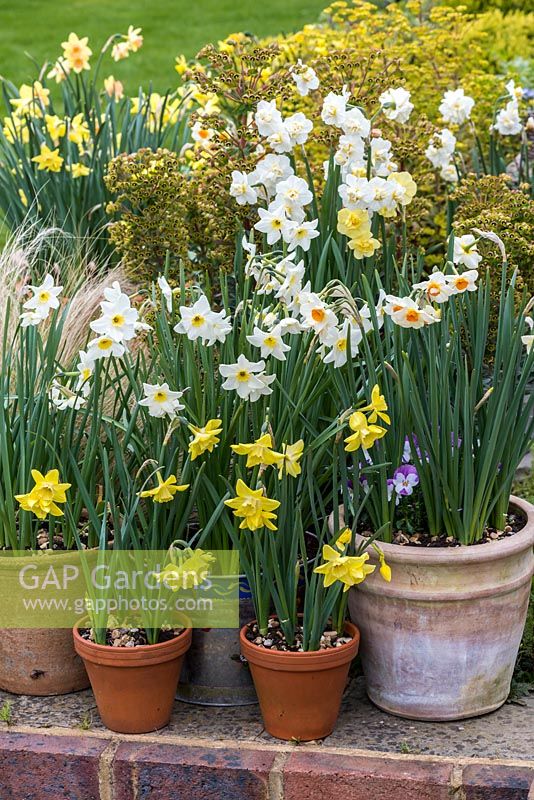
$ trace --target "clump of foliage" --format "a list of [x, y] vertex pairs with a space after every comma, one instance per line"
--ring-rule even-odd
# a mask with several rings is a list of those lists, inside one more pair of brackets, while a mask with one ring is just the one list
[[178, 270], [180, 261], [187, 258], [188, 242], [188, 232], [184, 219], [183, 197], [186, 190], [177, 155], [165, 149], [158, 149], [155, 153], [149, 148], [142, 148], [133, 154], [121, 154], [110, 163], [105, 180], [106, 188], [115, 199], [107, 205], [107, 212], [117, 217], [109, 226], [110, 239], [121, 256], [125, 271], [138, 281], [149, 281], [164, 269], [166, 258], [169, 253], [171, 270]]
[[[528, 295], [534, 295], [534, 242], [531, 237], [534, 226], [534, 200], [521, 190], [512, 187], [510, 178], [505, 175], [476, 177], [471, 175], [461, 183], [451, 198], [456, 205], [455, 214], [454, 231], [459, 235], [467, 233], [473, 228], [494, 232], [501, 238], [505, 246], [510, 270], [518, 270], [520, 278], [518, 288], [526, 287]], [[494, 249], [486, 242], [481, 242], [481, 250], [484, 256], [484, 260], [491, 268], [500, 269], [499, 261]]]

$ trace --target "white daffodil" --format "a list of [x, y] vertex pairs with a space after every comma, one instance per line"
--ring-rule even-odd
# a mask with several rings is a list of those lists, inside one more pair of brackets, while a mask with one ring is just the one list
[[507, 82], [505, 87], [511, 98], [513, 100], [517, 102], [523, 98], [525, 90], [522, 86], [518, 85], [516, 87], [514, 80], [511, 80]]
[[373, 168], [376, 176], [386, 177], [396, 169], [396, 165], [392, 162], [392, 145], [390, 141], [380, 137], [376, 137], [371, 140], [371, 151], [370, 155]]
[[402, 87], [389, 89], [380, 95], [379, 100], [383, 112], [387, 119], [403, 124], [408, 121], [414, 106], [410, 101], [410, 92]]
[[233, 364], [220, 364], [219, 371], [222, 377], [227, 378], [222, 384], [222, 388], [226, 390], [235, 390], [241, 399], [249, 399], [254, 392], [259, 397], [265, 391], [266, 385], [259, 376], [262, 374], [265, 368], [265, 361], [251, 362], [242, 353], [238, 358], [237, 362]]
[[494, 129], [498, 131], [499, 134], [506, 136], [517, 135], [524, 129], [520, 118], [517, 100], [514, 99], [508, 102], [505, 107], [498, 112], [495, 120]]
[[364, 139], [368, 137], [370, 133], [370, 122], [359, 108], [353, 107], [346, 111], [343, 121], [342, 126], [341, 126], [345, 135], [350, 136], [358, 136]]
[[429, 301], [433, 302], [442, 303], [447, 302], [453, 292], [453, 289], [442, 271], [437, 271], [432, 273], [428, 279], [419, 283], [414, 284], [413, 288], [421, 291], [425, 293]]
[[289, 133], [283, 123], [267, 137], [266, 141], [274, 151], [276, 153], [280, 154], [289, 152], [292, 150], [293, 146]]
[[439, 107], [439, 111], [445, 121], [454, 124], [461, 125], [469, 118], [475, 103], [473, 98], [465, 94], [463, 88], [446, 91]]
[[319, 296], [312, 292], [304, 293], [304, 297], [300, 303], [299, 312], [305, 327], [313, 330], [316, 334], [321, 335], [322, 342], [328, 330], [336, 326], [338, 322], [337, 318], [334, 312], [326, 306]]
[[534, 345], [534, 333], [532, 333], [534, 329], [534, 320], [530, 317], [525, 317], [525, 322], [528, 326], [531, 332], [531, 333], [523, 335], [521, 338], [522, 343], [525, 345], [527, 353], [529, 353]]
[[304, 65], [300, 59], [298, 59], [296, 68], [292, 69], [292, 77], [296, 85], [298, 93], [302, 96], [307, 96], [310, 91], [316, 90], [319, 86], [319, 79], [315, 71], [311, 67]]
[[20, 323], [22, 328], [33, 326], [37, 326], [47, 317], [42, 317], [40, 313], [36, 311], [29, 311], [21, 313], [19, 317]]
[[270, 386], [276, 378], [275, 374], [268, 375], [261, 373], [256, 376], [261, 386], [251, 390], [249, 398], [250, 402], [256, 402], [261, 396], [270, 395], [273, 391]]
[[321, 118], [325, 124], [338, 127], [342, 127], [345, 120], [347, 103], [350, 97], [350, 92], [343, 87], [342, 93], [338, 94], [331, 92], [324, 98], [321, 114]]
[[337, 150], [334, 155], [334, 162], [343, 166], [353, 162], [357, 162], [361, 163], [363, 161], [365, 149], [363, 139], [358, 135], [344, 135], [340, 137]]
[[454, 163], [450, 163], [441, 167], [440, 174], [441, 178], [448, 183], [457, 183], [459, 179], [458, 171]]
[[276, 107], [276, 100], [268, 102], [263, 100], [258, 103], [254, 118], [260, 136], [267, 137], [274, 133], [283, 124], [282, 116]]
[[255, 325], [253, 334], [246, 336], [248, 342], [254, 346], [259, 347], [262, 358], [266, 358], [270, 356], [281, 361], [286, 361], [285, 353], [292, 349], [283, 341], [281, 330], [276, 326], [270, 331], [264, 331]]
[[309, 190], [307, 182], [301, 178], [294, 175], [284, 180], [279, 182], [276, 187], [276, 193], [273, 205], [277, 207], [282, 206], [287, 216], [292, 219], [298, 221], [302, 221], [305, 215], [303, 211], [303, 207], [311, 203], [313, 198], [311, 191]]
[[311, 120], [306, 117], [304, 113], [300, 112], [296, 112], [285, 119], [284, 126], [290, 138], [291, 147], [305, 144], [309, 135], [313, 128], [313, 124]]
[[470, 234], [454, 237], [453, 263], [457, 265], [460, 264], [464, 266], [468, 269], [477, 269], [482, 258], [477, 249], [477, 244], [474, 235]]
[[180, 316], [180, 322], [174, 327], [174, 331], [181, 334], [185, 334], [189, 340], [193, 341], [197, 339], [201, 339], [202, 343], [210, 345], [217, 340], [221, 341], [225, 340], [220, 338], [221, 333], [225, 338], [227, 331], [223, 332], [227, 325], [226, 315], [225, 311], [217, 312], [213, 312], [206, 296], [202, 294], [192, 306], [182, 306], [179, 308]]
[[323, 358], [323, 363], [332, 363], [335, 368], [339, 368], [347, 363], [349, 347], [353, 359], [358, 353], [359, 345], [362, 339], [362, 331], [359, 326], [350, 324], [349, 320], [345, 320], [340, 328], [332, 328], [329, 333], [326, 343], [331, 349]]
[[[127, 342], [136, 335], [136, 325], [139, 315], [138, 311], [131, 307], [129, 296], [121, 292], [118, 282], [114, 282], [111, 290], [105, 290], [104, 294], [113, 299], [101, 302], [102, 317], [90, 323], [90, 327], [97, 335], [110, 337], [117, 342]], [[119, 289], [117, 294], [117, 286]]]
[[234, 170], [232, 172], [232, 180], [229, 191], [230, 195], [234, 197], [236, 201], [239, 205], [254, 204], [258, 201], [257, 192], [250, 183], [250, 177], [247, 173]]
[[85, 404], [86, 400], [84, 396], [72, 391], [58, 382], [54, 380], [49, 391], [49, 396], [52, 403], [58, 410], [63, 411], [69, 409], [79, 409]]
[[206, 147], [213, 138], [215, 134], [215, 130], [204, 125], [201, 120], [197, 120], [192, 127], [191, 132], [192, 137], [195, 142]]
[[255, 229], [267, 235], [267, 243], [270, 245], [274, 244], [282, 237], [282, 230], [287, 220], [287, 218], [284, 207], [280, 204], [276, 204], [272, 203], [267, 209], [259, 208], [258, 212], [260, 219], [254, 226]]
[[286, 222], [283, 228], [283, 237], [288, 246], [289, 251], [292, 251], [299, 247], [306, 252], [309, 250], [312, 240], [320, 235], [320, 232], [316, 229], [318, 225], [318, 219], [299, 222], [293, 221]]
[[167, 416], [174, 418], [180, 410], [184, 410], [184, 406], [179, 402], [184, 393], [183, 391], [173, 391], [169, 389], [169, 385], [166, 382], [162, 384], [153, 384], [143, 383], [144, 398], [139, 401], [139, 405], [147, 407], [149, 415], [153, 417], [160, 418]]
[[258, 162], [254, 170], [248, 176], [250, 184], [253, 186], [262, 185], [269, 196], [273, 195], [275, 191], [277, 183], [293, 174], [293, 169], [290, 161], [288, 157], [284, 155], [268, 154]]
[[425, 154], [435, 168], [440, 168], [448, 166], [455, 150], [457, 139], [447, 127], [432, 137], [425, 151]]
[[164, 299], [165, 299], [167, 310], [170, 314], [172, 311], [173, 299], [173, 295], [172, 290], [169, 284], [164, 276], [160, 275], [157, 279], [157, 284]]
[[369, 182], [367, 191], [371, 194], [367, 207], [370, 211], [384, 213], [396, 210], [396, 202], [394, 196], [397, 190], [393, 183], [381, 177], [373, 177]]
[[87, 395], [90, 390], [89, 381], [94, 371], [94, 359], [86, 352], [80, 349], [79, 354], [79, 360], [76, 366], [78, 373], [78, 380], [76, 386], [76, 390], [81, 390], [82, 394]]
[[386, 298], [387, 303], [384, 310], [391, 318], [395, 324], [407, 328], [421, 328], [425, 326], [439, 321], [439, 316], [430, 305], [423, 308], [413, 299], [408, 297], [400, 298], [389, 295]]
[[466, 291], [472, 292], [477, 290], [476, 282], [479, 276], [477, 269], [469, 269], [461, 274], [455, 275], [449, 275], [445, 277], [451, 289], [452, 294], [458, 294], [463, 293]]
[[364, 177], [356, 177], [350, 174], [345, 177], [345, 182], [339, 186], [338, 191], [342, 199], [344, 207], [350, 210], [367, 209], [374, 196], [373, 188], [370, 188], [370, 182]]
[[90, 341], [87, 347], [87, 356], [90, 360], [95, 361], [102, 358], [107, 358], [114, 356], [119, 358], [123, 356], [126, 350], [125, 345], [106, 335], [104, 335]]
[[[31, 285], [28, 287], [32, 292], [32, 297], [23, 304], [23, 307], [34, 314], [39, 315], [41, 321], [47, 318], [51, 310], [59, 308], [59, 302], [58, 295], [63, 291], [63, 286], [55, 286], [53, 276], [47, 273], [42, 284], [35, 286]], [[34, 321], [32, 316], [31, 320], [27, 324], [34, 325], [39, 323]]]

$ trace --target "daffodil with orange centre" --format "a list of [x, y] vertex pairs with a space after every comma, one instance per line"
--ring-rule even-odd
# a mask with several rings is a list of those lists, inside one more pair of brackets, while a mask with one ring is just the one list
[[249, 487], [239, 478], [236, 485], [236, 497], [232, 499], [224, 501], [227, 506], [232, 509], [235, 516], [242, 520], [240, 524], [240, 529], [247, 529], [253, 531], [265, 527], [271, 530], [277, 530], [274, 522], [277, 516], [273, 512], [280, 506], [280, 502], [275, 500], [270, 499], [265, 496], [262, 487], [255, 490]]
[[189, 451], [192, 461], [207, 451], [212, 452], [214, 448], [220, 441], [219, 437], [222, 432], [222, 422], [218, 419], [211, 419], [202, 427], [198, 427], [191, 424], [188, 426], [190, 431], [193, 433], [193, 437], [189, 444]]
[[176, 475], [171, 475], [165, 480], [163, 480], [161, 475], [158, 471], [157, 476], [158, 485], [152, 489], [143, 491], [139, 493], [139, 497], [144, 498], [151, 497], [155, 503], [164, 503], [172, 501], [176, 493], [186, 491], [189, 487], [190, 484], [178, 485]]

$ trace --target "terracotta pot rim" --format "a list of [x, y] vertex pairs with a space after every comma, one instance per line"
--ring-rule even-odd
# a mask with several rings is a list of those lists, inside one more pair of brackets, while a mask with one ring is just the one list
[[72, 629], [75, 651], [84, 659], [96, 663], [109, 665], [138, 667], [145, 663], [159, 663], [177, 658], [189, 649], [192, 637], [192, 628], [185, 628], [175, 637], [165, 642], [137, 646], [129, 648], [123, 647], [113, 647], [92, 642], [81, 637], [78, 623]]
[[240, 639], [242, 650], [248, 661], [269, 669], [285, 671], [304, 672], [334, 668], [353, 659], [357, 653], [360, 641], [360, 631], [355, 624], [347, 620], [344, 627], [352, 636], [351, 641], [344, 644], [339, 647], [326, 650], [299, 652], [274, 651], [260, 647], [250, 642], [245, 635], [250, 623], [245, 624], [240, 631]]
[[[534, 544], [534, 506], [522, 498], [510, 496], [510, 506], [519, 510], [527, 518], [524, 527], [512, 536], [496, 541], [475, 545], [449, 548], [445, 547], [422, 548], [416, 547], [405, 547], [376, 540], [386, 556], [388, 561], [395, 562], [432, 565], [433, 564], [445, 564], [449, 565], [491, 561], [501, 559], [523, 551]], [[370, 553], [372, 559], [374, 553]]]

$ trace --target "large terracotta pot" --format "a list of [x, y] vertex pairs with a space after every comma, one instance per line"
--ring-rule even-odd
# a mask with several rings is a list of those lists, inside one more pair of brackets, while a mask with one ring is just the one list
[[74, 651], [71, 629], [5, 629], [0, 632], [0, 689], [17, 694], [22, 694], [38, 696], [60, 695], [89, 688], [89, 679], [82, 660]]
[[[392, 572], [392, 583], [386, 584], [376, 570], [364, 583], [352, 589], [349, 604], [351, 617], [361, 630], [361, 657], [370, 699], [383, 710], [406, 718], [425, 720], [451, 720], [481, 715], [499, 708], [506, 700], [525, 624], [534, 565], [534, 506], [513, 496], [510, 503], [528, 518], [525, 527], [511, 537], [490, 543], [458, 548], [416, 548], [380, 543]], [[371, 560], [377, 561], [371, 549]]]
[[[71, 628], [42, 628], [5, 628], [0, 630], [0, 689], [16, 694], [24, 694], [37, 696], [60, 695], [89, 688], [89, 681], [84, 665], [74, 649]], [[15, 557], [1, 559], [0, 579], [3, 583], [4, 592], [0, 591], [2, 603], [9, 602], [8, 592], [12, 577], [17, 575], [22, 567], [27, 563], [26, 559]], [[73, 555], [72, 551], [59, 551], [54, 553], [54, 561], [60, 568], [71, 561]], [[6, 574], [11, 580], [4, 581]]]
[[82, 639], [76, 626], [73, 631], [75, 649], [84, 661], [103, 723], [111, 730], [122, 733], [146, 733], [160, 729], [169, 723], [184, 657], [191, 643], [192, 629], [186, 629], [178, 636], [166, 642], [127, 648], [101, 645]]
[[246, 637], [247, 626], [242, 627], [240, 634], [241, 649], [250, 666], [266, 731], [275, 737], [286, 740], [310, 741], [328, 736], [335, 727], [351, 661], [357, 654], [359, 642], [359, 631], [352, 623], [346, 623], [345, 633], [353, 637], [351, 641], [337, 648], [300, 653], [273, 651], [254, 645]]

